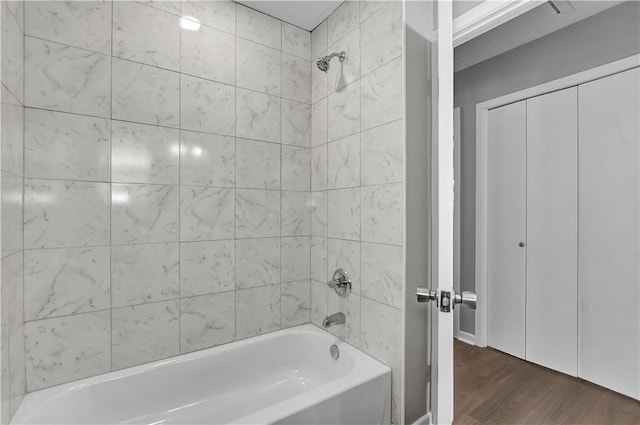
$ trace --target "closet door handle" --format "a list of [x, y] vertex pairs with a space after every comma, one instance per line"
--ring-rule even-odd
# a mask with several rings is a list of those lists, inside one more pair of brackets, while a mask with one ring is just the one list
[[518, 246], [520, 247], [524, 247], [525, 246], [525, 242], [519, 242]]

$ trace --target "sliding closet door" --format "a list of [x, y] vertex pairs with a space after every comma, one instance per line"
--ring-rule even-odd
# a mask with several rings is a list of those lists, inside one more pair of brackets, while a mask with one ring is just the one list
[[489, 111], [488, 124], [487, 212], [488, 216], [487, 242], [488, 250], [488, 345], [510, 354], [523, 358], [525, 354], [525, 248], [518, 245], [525, 241], [526, 223], [526, 174], [526, 107], [525, 100]]
[[583, 378], [635, 398], [640, 398], [640, 206], [639, 91], [640, 71], [634, 69], [579, 86], [579, 283], [579, 326], [578, 375]]
[[527, 99], [527, 226], [526, 273], [526, 360], [575, 376], [577, 372], [577, 282], [578, 170], [577, 109], [577, 87]]

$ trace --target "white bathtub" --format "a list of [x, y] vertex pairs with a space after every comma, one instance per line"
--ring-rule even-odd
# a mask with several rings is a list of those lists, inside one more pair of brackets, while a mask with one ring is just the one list
[[[391, 374], [390, 368], [311, 324], [296, 327], [148, 364], [61, 385], [28, 394], [14, 416], [12, 424], [219, 424], [390, 424]], [[329, 352], [331, 344], [338, 344], [341, 356], [335, 361]]]

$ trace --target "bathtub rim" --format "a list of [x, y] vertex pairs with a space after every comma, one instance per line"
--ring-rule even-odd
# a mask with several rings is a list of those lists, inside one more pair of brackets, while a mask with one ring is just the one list
[[[339, 345], [341, 353], [348, 353], [353, 359], [353, 366], [345, 375], [305, 392], [299, 394], [233, 420], [230, 424], [252, 423], [259, 419], [268, 423], [282, 419], [364, 384], [388, 374], [391, 383], [391, 368], [360, 349], [319, 327], [311, 323], [307, 323], [231, 342], [130, 367], [64, 383], [27, 393], [9, 424], [18, 425], [23, 416], [29, 419], [29, 412], [33, 409], [37, 411], [39, 405], [53, 403], [70, 392], [74, 392], [101, 383], [137, 375], [160, 368], [167, 367], [210, 356], [218, 353], [240, 349], [284, 335], [309, 334], [327, 340], [327, 357], [329, 354], [328, 347], [332, 344]], [[292, 408], [292, 400], [295, 400], [295, 408]], [[391, 388], [389, 388], [389, 397], [391, 397]]]

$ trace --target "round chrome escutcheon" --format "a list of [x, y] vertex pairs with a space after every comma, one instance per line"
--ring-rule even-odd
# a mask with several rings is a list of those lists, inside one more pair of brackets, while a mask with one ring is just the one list
[[339, 349], [337, 345], [333, 344], [330, 348], [330, 354], [333, 359], [338, 359], [340, 355]]

